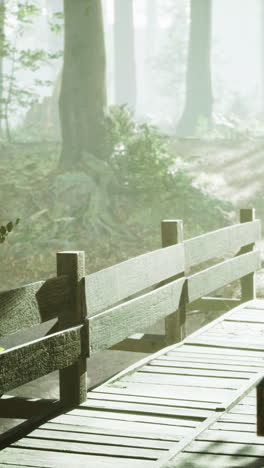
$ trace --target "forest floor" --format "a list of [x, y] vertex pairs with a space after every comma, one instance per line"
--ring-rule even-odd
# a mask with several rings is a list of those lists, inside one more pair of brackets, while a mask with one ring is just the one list
[[[257, 207], [257, 215], [264, 223], [264, 205], [263, 201], [264, 195], [264, 141], [260, 140], [236, 141], [204, 141], [192, 139], [194, 140], [181, 140], [171, 141], [171, 151], [177, 155], [176, 162], [178, 157], [182, 159], [187, 170], [193, 176], [195, 184], [204, 190], [210, 192], [216, 197], [233, 203], [236, 211], [241, 207]], [[93, 386], [145, 356], [144, 354], [113, 351], [105, 351], [94, 356], [88, 363], [89, 375], [89, 386]], [[32, 397], [58, 398], [58, 373], [54, 373], [11, 392], [17, 395]], [[263, 270], [258, 274], [258, 294], [264, 298], [264, 275]], [[200, 326], [199, 320], [189, 324], [189, 333]], [[0, 420], [0, 426], [2, 430], [11, 426], [9, 421]], [[258, 244], [264, 260], [264, 241]]]

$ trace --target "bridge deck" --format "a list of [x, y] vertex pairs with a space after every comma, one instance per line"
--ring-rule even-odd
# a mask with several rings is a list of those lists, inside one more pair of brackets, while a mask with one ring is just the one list
[[264, 371], [264, 300], [255, 300], [237, 307], [189, 337], [183, 342], [165, 349], [133, 366], [99, 387], [89, 392], [87, 401], [78, 407], [49, 421], [0, 453], [0, 467], [73, 467], [142, 467], [188, 467], [199, 468], [210, 465], [215, 468], [256, 467], [264, 466], [264, 439], [256, 436], [255, 392], [254, 387]]

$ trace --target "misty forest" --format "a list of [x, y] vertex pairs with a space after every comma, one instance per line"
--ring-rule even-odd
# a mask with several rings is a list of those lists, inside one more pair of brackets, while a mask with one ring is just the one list
[[0, 141], [1, 247], [1, 289], [49, 277], [54, 274], [54, 253], [60, 250], [85, 250], [87, 257], [87, 273], [93, 272], [125, 259], [160, 247], [160, 219], [183, 219], [185, 238], [230, 224], [239, 206], [256, 206], [259, 216], [263, 214], [262, 159], [264, 128], [264, 8], [261, 0], [213, 0], [95, 0], [91, 1], [51, 0], [1, 0], [0, 31], [0, 107], [1, 129]]
[[[55, 253], [64, 250], [84, 250], [86, 254], [86, 270], [87, 274], [160, 247], [160, 220], [165, 219], [183, 219], [185, 239], [231, 224], [236, 220], [238, 208], [255, 206], [259, 217], [264, 217], [263, 202], [262, 166], [264, 127], [264, 12], [262, 0], [214, 0], [66, 0], [0, 0], [0, 192], [1, 198], [0, 227], [1, 290], [55, 276]], [[237, 288], [233, 285], [227, 288], [229, 294], [234, 295]], [[199, 326], [210, 317], [199, 316]]]
[[[0, 304], [0, 433], [29, 417], [5, 412], [3, 394], [14, 389], [15, 396], [25, 396], [57, 398], [59, 393], [58, 374], [60, 379], [60, 402], [71, 408], [86, 401], [87, 390], [151, 352], [179, 342], [221, 315], [220, 306], [225, 303], [225, 313], [255, 298], [255, 284], [259, 298], [264, 298], [263, 272], [253, 273], [261, 267], [261, 255], [254, 248], [260, 237], [260, 224], [254, 214], [264, 222], [264, 0], [0, 0], [0, 261], [1, 265]], [[234, 363], [226, 384], [225, 352], [233, 359], [233, 340], [254, 339], [255, 328], [259, 333], [260, 350], [251, 341], [241, 358], [253, 350], [256, 372], [263, 371], [263, 318], [249, 330], [246, 306], [239, 318], [222, 323], [198, 345], [212, 348], [225, 328], [232, 350], [224, 342], [223, 361], [215, 367], [213, 354], [210, 363], [198, 362], [197, 371], [185, 369], [185, 363], [164, 373], [171, 383], [161, 397], [169, 400], [174, 391], [183, 398], [177, 385], [189, 386], [190, 378], [198, 379], [189, 391], [207, 392], [193, 407], [187, 402], [188, 415], [184, 415], [183, 433], [206, 419], [210, 411], [228, 411], [221, 392], [237, 391], [254, 373], [247, 358], [244, 378], [239, 363]], [[182, 417], [182, 403], [172, 414], [169, 402], [160, 410], [160, 401], [147, 411], [156, 417]], [[151, 336], [146, 347], [130, 349], [132, 333]], [[140, 255], [127, 269], [107, 268]], [[149, 379], [164, 379], [154, 362], [154, 375], [138, 377]], [[253, 318], [264, 309], [264, 302], [258, 299]], [[174, 428], [162, 419], [168, 433], [166, 449]], [[109, 277], [94, 273], [106, 268], [112, 272]], [[164, 301], [162, 312], [155, 300], [154, 293]], [[141, 417], [145, 424], [145, 406], [140, 406]], [[93, 300], [97, 305], [90, 315], [88, 309]], [[264, 382], [262, 392], [262, 421], [264, 412]], [[47, 466], [85, 466], [74, 463]], [[229, 249], [235, 255], [228, 264]], [[197, 303], [207, 305], [203, 311], [198, 308]], [[123, 303], [128, 316], [121, 314]], [[199, 405], [205, 403], [201, 417]], [[76, 377], [71, 394], [72, 376]], [[39, 335], [33, 335], [39, 324]], [[259, 241], [261, 254], [264, 244]]]

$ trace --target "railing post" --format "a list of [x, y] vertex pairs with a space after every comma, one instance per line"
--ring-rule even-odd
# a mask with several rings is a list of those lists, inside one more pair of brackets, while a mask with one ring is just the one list
[[[57, 255], [57, 276], [66, 275], [69, 277], [70, 291], [70, 302], [68, 311], [59, 317], [59, 329], [61, 330], [82, 324], [85, 318], [85, 307], [83, 306], [82, 289], [81, 281], [85, 274], [85, 254], [82, 250], [75, 252], [59, 252]], [[81, 357], [76, 363], [60, 371], [60, 398], [63, 405], [70, 407], [81, 403], [87, 399], [87, 366], [85, 357]]]
[[[241, 278], [240, 283], [241, 281], [241, 297], [242, 303], [256, 298], [255, 272], [253, 272]], [[240, 222], [243, 223], [250, 222], [255, 220], [255, 208], [249, 209], [240, 209]], [[240, 252], [242, 254], [253, 251], [255, 247], [255, 243], [243, 247]]]
[[260, 383], [258, 385], [256, 389], [256, 393], [257, 393], [256, 397], [257, 403], [257, 435], [260, 436], [264, 436], [264, 379], [262, 379]]
[[[181, 341], [184, 337], [185, 315], [185, 305], [186, 304], [182, 303], [179, 309], [172, 314], [165, 318], [165, 331], [166, 339], [168, 344], [173, 344]], [[162, 247], [164, 248], [176, 244], [183, 242], [183, 224], [182, 220], [163, 220], [161, 224]]]

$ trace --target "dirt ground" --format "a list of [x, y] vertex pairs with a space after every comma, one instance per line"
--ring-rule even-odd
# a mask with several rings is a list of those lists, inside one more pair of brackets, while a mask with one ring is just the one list
[[[183, 157], [185, 165], [193, 176], [197, 185], [209, 191], [219, 198], [233, 202], [236, 208], [256, 206], [258, 215], [264, 223], [264, 205], [263, 200], [264, 184], [264, 141], [249, 141], [239, 142], [235, 141], [207, 142], [202, 142], [198, 140], [180, 140], [172, 142], [171, 146], [176, 154]], [[88, 360], [89, 387], [96, 385], [145, 356], [145, 354], [114, 351], [105, 351]], [[17, 395], [31, 397], [58, 398], [58, 373], [54, 373], [17, 389], [12, 393]], [[264, 297], [264, 273], [262, 269], [257, 278], [258, 295]], [[196, 328], [199, 328], [199, 317], [189, 325], [189, 333]], [[10, 422], [6, 420], [0, 420], [1, 432], [10, 427]], [[264, 261], [264, 242], [260, 242], [259, 247]]]

